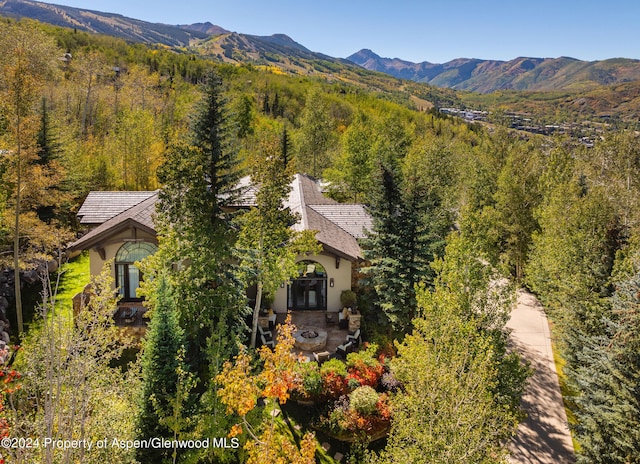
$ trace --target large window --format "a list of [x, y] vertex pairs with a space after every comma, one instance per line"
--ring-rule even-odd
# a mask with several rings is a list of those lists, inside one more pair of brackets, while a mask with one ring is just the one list
[[137, 296], [137, 290], [142, 279], [142, 274], [138, 268], [133, 264], [148, 256], [154, 254], [157, 250], [156, 245], [146, 242], [128, 242], [121, 246], [116, 255], [115, 261], [116, 271], [116, 285], [118, 286], [120, 297], [125, 300], [141, 300]]
[[288, 288], [288, 308], [296, 310], [326, 310], [327, 290], [327, 274], [323, 266], [317, 262], [309, 261], [302, 261], [298, 263], [298, 277], [292, 281]]

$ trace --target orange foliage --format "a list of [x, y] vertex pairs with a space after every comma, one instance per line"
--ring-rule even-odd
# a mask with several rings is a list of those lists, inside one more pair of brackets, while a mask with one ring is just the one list
[[291, 323], [289, 315], [284, 325], [279, 326], [278, 331], [277, 342], [273, 351], [266, 346], [262, 346], [259, 352], [260, 357], [264, 364], [264, 368], [260, 375], [259, 379], [261, 384], [265, 385], [262, 394], [265, 398], [276, 399], [280, 404], [284, 404], [289, 399], [290, 391], [295, 386], [295, 366], [298, 361], [298, 357], [292, 352], [295, 341], [293, 335], [295, 328]]
[[[15, 370], [5, 366], [0, 367], [0, 378], [2, 378], [2, 382], [0, 382], [0, 438], [9, 437], [11, 431], [10, 424], [5, 414], [5, 400], [7, 396], [12, 394], [21, 387], [17, 382], [20, 378], [20, 373]], [[0, 464], [4, 464], [6, 462], [1, 454], [0, 457]], [[7, 352], [5, 347], [3, 355]]]
[[[222, 403], [226, 405], [229, 413], [235, 413], [241, 417], [244, 425], [254, 439], [248, 441], [245, 447], [249, 456], [247, 464], [314, 464], [316, 445], [314, 434], [306, 434], [298, 447], [290, 442], [286, 434], [279, 433], [272, 417], [260, 436], [256, 437], [246, 420], [246, 415], [256, 407], [258, 397], [264, 397], [266, 403], [277, 402], [283, 405], [289, 399], [290, 391], [295, 387], [295, 367], [299, 359], [292, 351], [295, 341], [293, 335], [295, 328], [292, 324], [289, 316], [285, 324], [279, 327], [276, 347], [273, 351], [264, 345], [258, 352], [264, 367], [259, 374], [251, 374], [251, 359], [245, 350], [235, 357], [234, 363], [228, 362], [224, 364], [223, 370], [215, 379], [222, 387], [217, 391]], [[228, 437], [234, 437], [243, 432], [241, 424], [235, 424], [229, 433]]]

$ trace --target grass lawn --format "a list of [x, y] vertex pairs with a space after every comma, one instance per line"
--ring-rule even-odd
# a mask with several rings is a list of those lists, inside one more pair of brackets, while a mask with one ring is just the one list
[[[80, 255], [62, 266], [60, 280], [57, 297], [57, 306], [60, 316], [68, 320], [72, 320], [73, 310], [73, 304], [72, 299], [76, 294], [81, 292], [90, 281], [90, 274], [89, 257], [87, 252], [84, 252]], [[56, 278], [56, 274], [52, 274], [52, 280]], [[55, 281], [51, 283], [55, 285]]]

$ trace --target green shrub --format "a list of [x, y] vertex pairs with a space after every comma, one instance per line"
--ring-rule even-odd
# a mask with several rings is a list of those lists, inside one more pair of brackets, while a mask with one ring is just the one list
[[359, 387], [349, 394], [350, 402], [350, 408], [360, 414], [365, 415], [371, 415], [377, 412], [377, 404], [379, 400], [379, 395], [372, 387], [368, 386]]
[[351, 290], [343, 290], [340, 296], [340, 300], [344, 308], [345, 307], [355, 307], [357, 302], [357, 297], [355, 292]]
[[336, 399], [347, 393], [348, 388], [346, 379], [347, 371], [346, 365], [341, 361], [337, 359], [331, 359], [323, 364], [320, 369], [323, 386], [323, 393], [330, 398]]
[[303, 396], [308, 397], [316, 396], [321, 394], [323, 385], [322, 378], [317, 363], [313, 362], [307, 363], [298, 363], [298, 373], [300, 376], [300, 386], [298, 389]]
[[344, 362], [338, 359], [330, 359], [321, 365], [320, 372], [323, 377], [329, 374], [333, 374], [344, 377], [347, 375], [347, 370], [346, 366]]
[[376, 356], [378, 348], [377, 344], [368, 344], [365, 349], [356, 352], [348, 353], [346, 363], [347, 368], [352, 368], [363, 364], [369, 367], [375, 367], [380, 364]]

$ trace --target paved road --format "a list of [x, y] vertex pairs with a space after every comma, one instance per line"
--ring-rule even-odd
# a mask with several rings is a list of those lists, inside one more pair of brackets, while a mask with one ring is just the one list
[[550, 334], [547, 318], [541, 305], [533, 295], [519, 290], [517, 304], [511, 314], [511, 318], [507, 325], [512, 331], [510, 339], [511, 346], [520, 352], [523, 357], [530, 362], [535, 371], [528, 384], [521, 403], [529, 416], [518, 428], [517, 435], [509, 445], [510, 455], [509, 462], [516, 464], [562, 464], [575, 462], [574, 451], [560, 391], [559, 384], [551, 347]]

